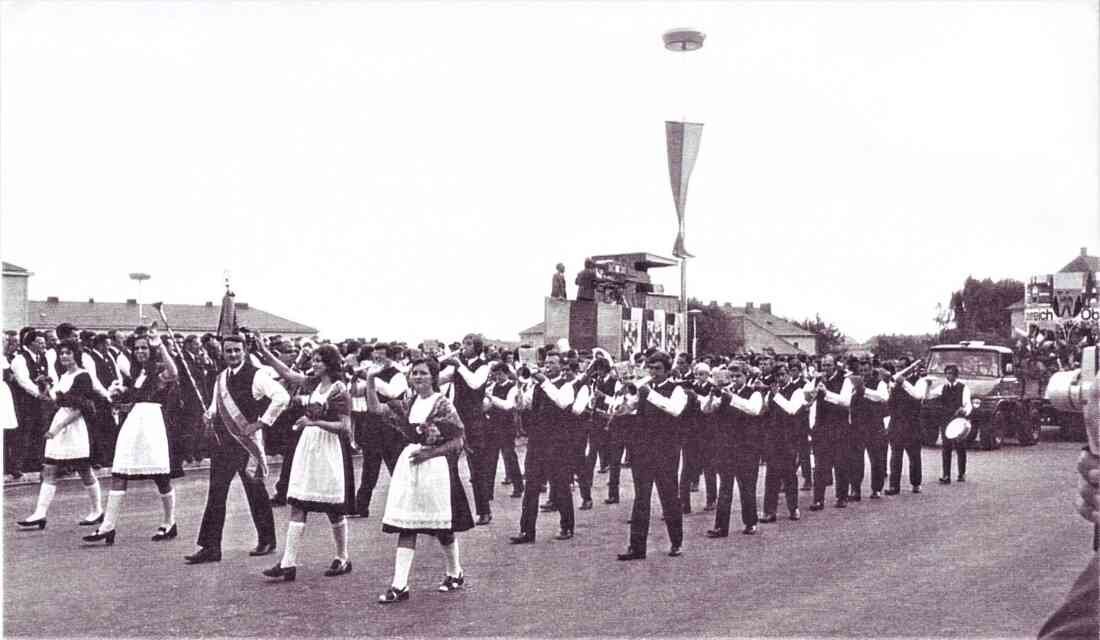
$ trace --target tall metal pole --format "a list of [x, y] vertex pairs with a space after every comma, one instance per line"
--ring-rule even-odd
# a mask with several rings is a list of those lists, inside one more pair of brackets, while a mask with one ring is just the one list
[[[686, 272], [687, 258], [681, 258], [681, 272], [680, 301], [680, 307], [685, 326], [683, 328], [685, 332], [687, 331], [688, 309], [686, 285], [687, 279]], [[694, 348], [692, 354], [694, 358]]]

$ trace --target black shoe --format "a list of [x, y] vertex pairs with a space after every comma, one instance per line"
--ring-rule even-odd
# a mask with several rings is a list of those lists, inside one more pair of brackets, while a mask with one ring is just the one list
[[899, 488], [888, 488], [890, 489], [886, 489], [883, 493], [886, 495], [890, 496], [897, 495], [901, 492]]
[[835, 508], [846, 508], [847, 506], [847, 500], [844, 498], [838, 498], [835, 503]]
[[670, 557], [678, 557], [682, 555], [682, 551], [680, 545], [672, 545], [667, 555]]
[[523, 495], [523, 491], [513, 491], [510, 496], [510, 497], [515, 498], [522, 498], [524, 494]]
[[716, 501], [708, 501], [704, 507], [703, 511], [707, 512], [716, 511]]
[[617, 497], [609, 497], [604, 500], [604, 504], [608, 504], [609, 505], [614, 504], [618, 504], [619, 502], [619, 498]]
[[282, 496], [277, 495], [271, 499], [270, 503], [272, 507], [279, 507], [286, 506], [287, 502], [286, 498]]
[[622, 561], [627, 561], [645, 559], [646, 557], [646, 552], [632, 549], [629, 549], [625, 553], [617, 554], [617, 560]]
[[540, 505], [540, 511], [545, 512], [550, 512], [557, 511], [557, 507], [554, 503], [548, 502]]
[[443, 592], [452, 592], [462, 588], [465, 583], [464, 574], [457, 577], [454, 577], [446, 574], [445, 577], [438, 587], [438, 591]]
[[599, 468], [598, 471], [599, 474], [604, 474], [608, 472], [609, 468], [605, 466]]
[[196, 564], [212, 562], [219, 562], [221, 559], [221, 554], [220, 549], [216, 550], [207, 548], [204, 547], [194, 554], [185, 556], [185, 560], [187, 564]]
[[403, 589], [399, 590], [391, 586], [387, 590], [385, 593], [379, 596], [378, 601], [381, 604], [390, 604], [409, 599], [409, 590], [407, 586]]
[[949, 484], [952, 482], [951, 481], [950, 477], [942, 477], [938, 480], [940, 484]]
[[965, 474], [960, 474], [957, 479], [957, 482], [964, 482], [966, 481]]
[[105, 514], [102, 510], [97, 518], [91, 520], [83, 519], [78, 522], [78, 525], [83, 526], [93, 526], [97, 525], [102, 524]]
[[691, 483], [690, 490], [692, 492], [698, 492], [699, 490], [699, 485], [698, 481], [696, 481]]
[[296, 567], [283, 568], [278, 562], [277, 564], [270, 568], [262, 571], [262, 574], [270, 578], [281, 578], [285, 581], [294, 581], [296, 578]]
[[29, 528], [36, 527], [40, 530], [45, 529], [47, 524], [47, 519], [44, 517], [39, 519], [33, 520], [23, 520], [17, 521], [17, 525]]
[[176, 538], [178, 534], [178, 528], [176, 523], [173, 523], [170, 528], [160, 527], [151, 539], [153, 541], [161, 541]]
[[590, 500], [583, 500], [578, 510], [593, 510], [593, 501], [589, 499]]
[[510, 544], [527, 544], [534, 543], [535, 539], [534, 535], [523, 533], [519, 534], [521, 535], [510, 537]]
[[759, 523], [775, 523], [777, 520], [777, 516], [774, 514], [766, 514], [764, 517], [759, 519]]
[[85, 542], [96, 542], [100, 540], [104, 540], [107, 546], [113, 546], [116, 534], [116, 530], [113, 529], [107, 532], [99, 532], [81, 537]]
[[757, 532], [757, 525], [749, 525], [742, 530], [742, 534], [747, 535], [755, 535]]
[[554, 538], [556, 540], [569, 540], [573, 538], [574, 534], [573, 530], [566, 530], [562, 529]]
[[848, 500], [852, 502], [861, 502], [862, 497], [860, 493], [854, 493], [854, 494], [849, 495]]
[[824, 509], [824, 505], [823, 502], [813, 502], [808, 509], [811, 511], [820, 511]]
[[724, 530], [713, 529], [705, 532], [705, 536], [709, 538], [724, 538], [729, 536], [728, 531]]
[[682, 507], [681, 511], [683, 515], [690, 515], [692, 512], [690, 505], [686, 504]]
[[512, 484], [512, 480], [507, 478], [501, 482], [501, 485], [506, 486], [510, 485]]
[[922, 492], [921, 487], [920, 485], [914, 485], [912, 488], [912, 493], [917, 494], [921, 493]]
[[346, 574], [352, 572], [352, 563], [348, 560], [342, 561], [338, 559], [334, 559], [331, 564], [328, 570], [327, 570], [322, 574], [326, 577], [333, 577]]
[[10, 474], [13, 480], [16, 481], [22, 479], [23, 475], [22, 473], [16, 472]]
[[794, 510], [790, 511], [789, 519], [793, 521], [797, 521], [801, 519], [801, 514], [799, 509], [795, 508]]
[[491, 524], [492, 520], [492, 514], [483, 514], [478, 516], [478, 518], [475, 524], [479, 526]]
[[882, 496], [880, 491], [872, 491], [871, 496], [870, 494], [870, 499], [874, 499], [876, 500], [881, 499]]
[[276, 549], [276, 544], [272, 542], [270, 543], [258, 543], [256, 547], [248, 553], [251, 556], [264, 556], [273, 553]]

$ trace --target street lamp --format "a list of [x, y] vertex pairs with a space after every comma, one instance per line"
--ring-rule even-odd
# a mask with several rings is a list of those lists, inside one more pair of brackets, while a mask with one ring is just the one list
[[138, 325], [142, 325], [143, 319], [141, 289], [141, 284], [142, 282], [151, 278], [149, 274], [138, 272], [134, 273], [130, 273], [129, 278], [138, 282], [138, 294], [137, 298], [139, 310], [138, 321]]
[[[684, 241], [685, 227], [685, 212], [688, 184], [698, 152], [703, 123], [689, 122], [684, 118], [680, 121], [666, 121], [666, 140], [671, 187], [678, 220], [678, 233], [674, 244], [673, 255], [681, 261], [680, 314], [688, 314], [686, 263], [688, 258], [695, 257], [686, 250]], [[681, 53], [699, 50], [703, 45], [706, 35], [696, 29], [680, 28], [666, 31], [662, 37], [665, 48], [671, 51]]]
[[692, 320], [691, 328], [692, 340], [692, 358], [693, 360], [697, 358], [697, 321], [698, 315], [702, 313], [702, 311], [698, 309], [693, 309], [688, 311], [688, 313]]

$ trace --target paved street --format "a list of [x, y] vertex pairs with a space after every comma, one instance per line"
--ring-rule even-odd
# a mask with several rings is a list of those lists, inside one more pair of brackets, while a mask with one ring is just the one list
[[[445, 563], [434, 539], [421, 538], [411, 580], [412, 600], [389, 608], [374, 603], [391, 579], [395, 538], [379, 530], [386, 482], [375, 489], [375, 516], [350, 522], [352, 574], [336, 578], [321, 577], [332, 556], [331, 532], [325, 517], [313, 515], [304, 534], [296, 583], [269, 582], [259, 574], [279, 557], [249, 558], [255, 535], [240, 486], [233, 485], [221, 563], [185, 567], [182, 556], [192, 551], [205, 498], [206, 473], [194, 471], [176, 485], [181, 538], [163, 544], [149, 541], [160, 519], [160, 502], [152, 483], [136, 483], [126, 497], [115, 546], [85, 545], [79, 537], [90, 530], [75, 524], [88, 508], [80, 482], [64, 482], [53, 504], [47, 530], [17, 531], [14, 521], [32, 511], [37, 487], [7, 487], [4, 504], [4, 632], [10, 636], [610, 636], [1028, 636], [1032, 636], [1091, 556], [1091, 529], [1073, 512], [1074, 465], [1080, 444], [1055, 441], [1050, 431], [1036, 448], [1010, 445], [996, 452], [971, 451], [967, 484], [938, 485], [940, 449], [924, 449], [925, 491], [808, 513], [809, 494], [802, 493], [804, 520], [763, 525], [758, 536], [709, 540], [702, 533], [712, 525], [711, 513], [701, 513], [703, 494], [693, 494], [696, 512], [685, 519], [685, 555], [670, 559], [656, 499], [647, 561], [618, 563], [613, 556], [624, 548], [632, 493], [627, 469], [623, 503], [609, 507], [601, 504], [607, 475], [597, 475], [596, 510], [578, 513], [576, 538], [566, 542], [553, 541], [557, 514], [540, 514], [538, 543], [519, 547], [507, 544], [507, 536], [517, 532], [519, 501], [498, 490], [493, 524], [459, 536], [468, 589], [450, 595], [435, 592]], [[275, 510], [281, 546], [288, 509]]]

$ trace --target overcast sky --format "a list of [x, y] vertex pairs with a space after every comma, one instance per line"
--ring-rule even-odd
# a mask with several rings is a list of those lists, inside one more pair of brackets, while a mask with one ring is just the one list
[[[128, 272], [148, 272], [142, 299], [196, 304], [219, 299], [226, 270], [241, 301], [319, 328], [329, 337], [455, 338], [470, 330], [506, 340], [541, 319], [554, 263], [565, 262], [570, 284], [586, 255], [634, 251], [670, 256], [677, 225], [669, 185], [663, 121], [685, 118], [706, 123], [687, 202], [688, 294], [707, 300], [771, 302], [777, 314], [798, 319], [818, 312], [853, 337], [934, 330], [933, 312], [967, 276], [1022, 279], [1061, 268], [1084, 246], [1100, 255], [1098, 153], [1098, 13], [1095, 1], [1038, 2], [515, 3], [3, 2], [0, 25], [0, 254], [32, 272], [31, 298], [122, 300], [138, 294]], [[707, 33], [704, 49], [683, 55], [662, 49], [663, 30], [690, 25]], [[680, 289], [677, 270], [655, 273], [671, 294]]]

